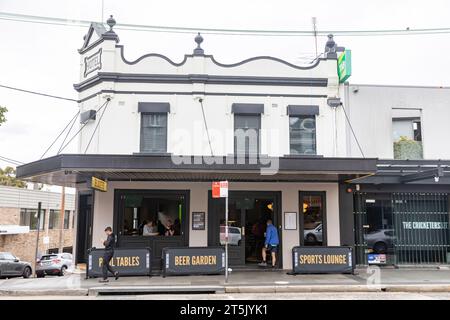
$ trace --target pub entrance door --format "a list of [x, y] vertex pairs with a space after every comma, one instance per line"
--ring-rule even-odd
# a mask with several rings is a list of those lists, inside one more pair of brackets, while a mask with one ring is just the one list
[[[281, 247], [281, 196], [279, 192], [244, 191], [229, 191], [229, 266], [240, 266], [255, 267], [262, 260], [261, 253], [265, 239], [266, 222], [268, 218], [272, 219], [279, 232], [280, 244]], [[225, 243], [225, 198], [212, 198], [210, 192], [208, 203], [208, 246], [223, 246]], [[277, 265], [281, 267], [281, 248], [279, 248], [277, 255], [278, 259]]]

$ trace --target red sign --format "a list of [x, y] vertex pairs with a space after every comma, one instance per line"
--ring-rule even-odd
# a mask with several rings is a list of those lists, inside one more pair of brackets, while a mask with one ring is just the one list
[[212, 196], [213, 198], [217, 198], [228, 197], [228, 181], [215, 181], [217, 182], [212, 182]]

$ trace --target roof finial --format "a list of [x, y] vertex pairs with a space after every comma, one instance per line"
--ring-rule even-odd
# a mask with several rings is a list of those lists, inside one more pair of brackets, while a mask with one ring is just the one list
[[114, 31], [112, 30], [115, 25], [116, 25], [116, 21], [113, 17], [113, 15], [110, 15], [110, 19], [109, 17], [106, 22], [107, 22], [107, 23], [110, 28], [109, 32], [110, 30], [110, 32]]
[[204, 51], [201, 47], [201, 44], [203, 41], [204, 40], [200, 33], [198, 33], [194, 40], [197, 44], [197, 46], [194, 50], [193, 54], [196, 55], [204, 55]]
[[333, 34], [328, 34], [328, 39], [325, 46], [325, 57], [328, 58], [337, 58], [337, 45], [335, 41], [334, 42]]

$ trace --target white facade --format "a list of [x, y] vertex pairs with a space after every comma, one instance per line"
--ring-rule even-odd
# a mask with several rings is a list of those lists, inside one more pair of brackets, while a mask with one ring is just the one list
[[[170, 103], [170, 111], [167, 117], [167, 153], [177, 155], [211, 156], [205, 126], [206, 122], [211, 140], [211, 146], [214, 156], [226, 156], [234, 153], [234, 115], [232, 111], [232, 104], [262, 104], [260, 153], [274, 157], [282, 157], [290, 154], [288, 106], [318, 106], [319, 113], [316, 117], [316, 145], [317, 155], [325, 157], [347, 157], [348, 144], [345, 115], [341, 109], [328, 106], [327, 98], [339, 98], [339, 88], [336, 57], [321, 59], [309, 66], [296, 66], [282, 60], [270, 57], [256, 57], [231, 65], [220, 64], [212, 56], [201, 54], [186, 55], [179, 63], [157, 54], [147, 54], [134, 61], [127, 61], [124, 47], [117, 44], [115, 35], [98, 40], [90, 39], [88, 34], [85, 44], [80, 51], [80, 82], [74, 86], [79, 93], [80, 113], [86, 113], [96, 109], [96, 120], [88, 120], [80, 135], [78, 153], [109, 155], [131, 155], [140, 153], [140, 138], [141, 116], [138, 109], [138, 103]], [[93, 223], [92, 246], [100, 246], [104, 227], [114, 223], [115, 190], [122, 189], [157, 190], [190, 190], [189, 222], [192, 212], [206, 212], [208, 221], [208, 193], [211, 189], [211, 182], [129, 181], [109, 181], [108, 192], [95, 192]], [[243, 191], [272, 191], [281, 192], [281, 212], [298, 212], [300, 220], [299, 191], [317, 191], [326, 193], [327, 245], [340, 246], [339, 195], [338, 182], [230, 182], [230, 190]], [[292, 264], [291, 250], [301, 242], [299, 230], [283, 230], [283, 221], [278, 222], [282, 240], [282, 267], [288, 270]], [[204, 230], [193, 230], [189, 223], [189, 246], [208, 246], [208, 227]], [[78, 192], [86, 187], [82, 182], [78, 187]], [[204, 109], [204, 121], [200, 99]], [[96, 34], [91, 28], [90, 34]], [[109, 97], [110, 102], [104, 106]]]

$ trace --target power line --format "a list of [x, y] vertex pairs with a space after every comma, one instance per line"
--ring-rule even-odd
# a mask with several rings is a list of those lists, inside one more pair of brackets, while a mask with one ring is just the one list
[[[326, 35], [330, 33], [343, 36], [378, 36], [401, 35], [419, 35], [442, 34], [446, 34], [450, 33], [450, 27], [432, 28], [420, 28], [414, 29], [410, 28], [400, 29], [380, 29], [358, 30], [324, 30], [320, 31], [304, 30], [268, 30], [246, 29], [201, 28], [193, 27], [180, 27], [168, 26], [148, 25], [130, 24], [120, 23], [115, 26], [116, 29], [127, 30], [173, 33], [194, 33], [201, 32], [206, 34], [227, 35], [243, 35], [266, 36], [305, 36]], [[5, 20], [21, 22], [44, 24], [65, 26], [82, 27], [89, 26], [92, 21], [83, 20], [58, 18], [0, 12], [0, 20]]]
[[75, 102], [79, 103], [77, 102], [79, 101], [74, 99], [62, 97], [39, 92], [33, 91], [28, 90], [15, 87], [8, 86], [0, 84], [0, 87], [8, 89], [22, 92], [32, 94], [46, 97], [63, 100]]
[[90, 139], [87, 145], [84, 153], [86, 154], [87, 151], [91, 143], [99, 125], [107, 108], [108, 104], [109, 106], [110, 99], [108, 99], [106, 103], [105, 107], [98, 121], [97, 122], [96, 127], [95, 127]]
[[356, 142], [360, 152], [361, 152], [362, 157], [365, 158], [365, 155], [354, 131], [353, 127], [347, 114], [345, 108], [343, 104], [341, 106], [343, 110], [347, 121], [351, 130], [353, 136]]
[[106, 104], [109, 100], [107, 100], [103, 105], [99, 107], [95, 114], [90, 115], [90, 116], [86, 121], [80, 128], [71, 138], [58, 152], [59, 155], [73, 140], [84, 128], [89, 122], [89, 120], [93, 119], [94, 115], [96, 115]]
[[[41, 160], [52, 147], [61, 136], [66, 130], [69, 127], [70, 123], [75, 122], [75, 120], [78, 116], [80, 112], [78, 111], [75, 115], [58, 135], [50, 145], [45, 151], [40, 158]], [[70, 130], [69, 131], [70, 133]], [[66, 137], [67, 139], [67, 136]]]
[[203, 100], [201, 97], [199, 100], [201, 107], [203, 118], [204, 123], [207, 135], [209, 146], [212, 158], [214, 156], [212, 146], [211, 141], [207, 124], [205, 113], [204, 111]]
[[1, 156], [0, 155], [0, 160], [2, 160], [3, 161], [17, 166], [18, 165], [23, 165], [24, 163], [20, 161], [19, 161], [9, 158]]

